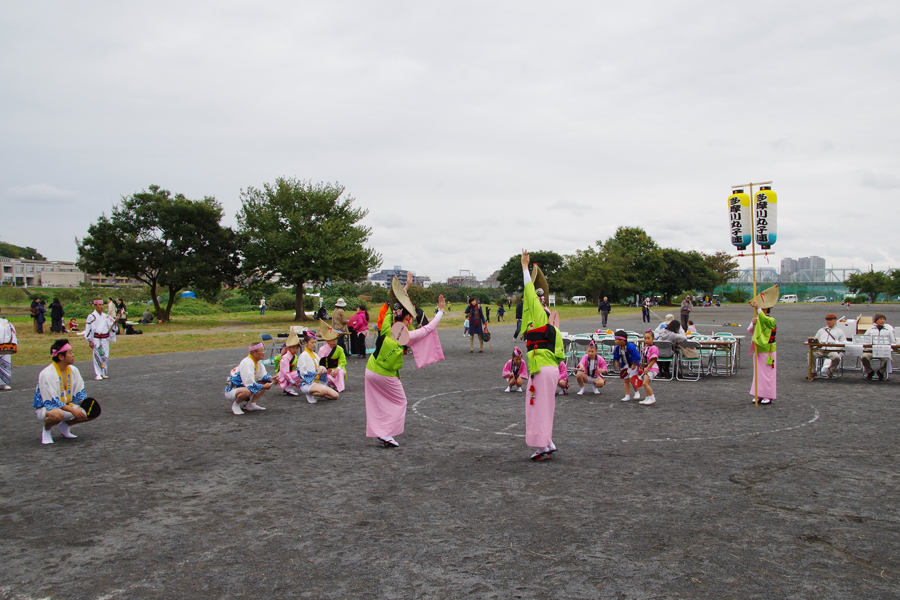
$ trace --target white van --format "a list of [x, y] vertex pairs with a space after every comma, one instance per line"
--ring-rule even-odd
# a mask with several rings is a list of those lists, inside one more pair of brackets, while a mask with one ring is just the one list
[[797, 295], [793, 294], [787, 294], [789, 295], [784, 295], [779, 299], [778, 303], [796, 303], [799, 301]]
[[580, 304], [588, 302], [586, 296], [574, 296], [571, 301], [575, 304]]

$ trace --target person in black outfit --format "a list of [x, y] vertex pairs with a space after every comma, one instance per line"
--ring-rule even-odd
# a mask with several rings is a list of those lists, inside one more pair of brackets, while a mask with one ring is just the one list
[[64, 333], [63, 318], [65, 312], [60, 302], [59, 298], [54, 298], [52, 303], [49, 305], [51, 320], [51, 326], [50, 331], [54, 333]]
[[522, 324], [523, 302], [521, 298], [516, 305], [516, 314], [517, 324], [516, 329], [514, 335], [514, 339], [518, 339], [521, 329]]
[[611, 311], [611, 305], [609, 301], [608, 302], [608, 297], [604, 296], [603, 301], [600, 302], [598, 309], [602, 316], [602, 327], [607, 327], [607, 322], [608, 316]]

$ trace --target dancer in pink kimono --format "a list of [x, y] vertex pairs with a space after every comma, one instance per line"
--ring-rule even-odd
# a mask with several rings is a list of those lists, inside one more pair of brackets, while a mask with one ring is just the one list
[[527, 366], [523, 359], [523, 351], [518, 347], [514, 347], [512, 354], [512, 358], [507, 362], [503, 369], [503, 378], [507, 381], [508, 387], [503, 392], [509, 392], [522, 391], [523, 387], [527, 381], [528, 377]]
[[393, 296], [380, 328], [375, 351], [368, 360], [365, 373], [366, 436], [378, 438], [384, 447], [390, 448], [400, 446], [394, 437], [404, 432], [407, 401], [399, 376], [406, 348], [412, 349], [417, 368], [421, 368], [444, 358], [436, 328], [444, 313], [445, 301], [442, 295], [438, 298], [438, 311], [433, 320], [422, 328], [408, 331], [415, 316], [415, 309], [406, 292], [395, 276], [391, 289]]
[[752, 334], [751, 354], [756, 352], [756, 359], [754, 365], [754, 377], [751, 383], [750, 395], [754, 397], [754, 403], [759, 397], [759, 404], [768, 405], [776, 398], [777, 365], [776, 358], [776, 320], [769, 315], [771, 308], [760, 307], [759, 302], [755, 299], [750, 301], [750, 305], [757, 310], [757, 316], [752, 321], [747, 331]]
[[319, 334], [324, 342], [318, 352], [320, 366], [324, 366], [326, 370], [328, 385], [338, 392], [343, 392], [345, 388], [345, 380], [346, 374], [347, 358], [343, 348], [337, 344], [339, 334], [324, 321], [320, 319], [320, 327]]
[[526, 419], [526, 445], [538, 448], [531, 456], [531, 460], [540, 461], [548, 459], [557, 449], [552, 439], [555, 404], [555, 393], [560, 377], [559, 366], [565, 359], [562, 337], [549, 321], [549, 313], [541, 300], [548, 292], [548, 284], [539, 268], [535, 265], [534, 283], [528, 271], [530, 260], [527, 251], [523, 250], [521, 257], [525, 287], [524, 288], [522, 320], [527, 348], [527, 359], [531, 380], [526, 397], [525, 413]]

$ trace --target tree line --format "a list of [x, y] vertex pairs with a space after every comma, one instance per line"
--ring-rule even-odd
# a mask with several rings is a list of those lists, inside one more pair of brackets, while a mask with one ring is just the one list
[[[583, 294], [596, 305], [604, 296], [615, 302], [646, 296], [659, 296], [664, 303], [670, 303], [673, 297], [687, 291], [712, 294], [715, 288], [737, 275], [738, 261], [726, 252], [711, 254], [660, 247], [642, 228], [621, 226], [609, 239], [598, 241], [592, 246], [569, 255], [560, 255], [551, 251], [531, 252], [532, 261], [538, 264], [547, 277], [552, 293], [560, 293], [569, 297]], [[501, 268], [498, 279], [508, 293], [516, 293], [523, 285], [519, 255], [513, 255]]]
[[[147, 190], [125, 197], [113, 208], [110, 216], [103, 215], [89, 227], [84, 238], [78, 241], [78, 267], [88, 272], [132, 277], [149, 286], [157, 317], [167, 323], [177, 294], [188, 288], [209, 296], [216, 296], [223, 286], [262, 287], [274, 279], [283, 287], [295, 287], [295, 320], [304, 320], [304, 284], [339, 280], [360, 281], [382, 264], [380, 254], [365, 246], [372, 230], [359, 224], [369, 211], [352, 206], [355, 199], [344, 194], [345, 188], [338, 184], [309, 182], [291, 178], [278, 178], [275, 183], [240, 191], [242, 206], [237, 217], [239, 227], [235, 230], [220, 224], [224, 215], [221, 204], [212, 197], [192, 200], [152, 184]], [[164, 307], [158, 299], [163, 294], [166, 298]]]

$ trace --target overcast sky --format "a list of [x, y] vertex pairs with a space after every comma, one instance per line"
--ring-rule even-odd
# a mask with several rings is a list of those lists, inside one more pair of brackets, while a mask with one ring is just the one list
[[829, 267], [900, 267], [900, 118], [900, 3], [895, 1], [619, 2], [340, 2], [2, 2], [0, 18], [0, 240], [34, 247], [52, 260], [76, 260], [75, 238], [123, 197], [155, 184], [190, 198], [216, 197], [226, 209], [226, 223], [234, 226], [242, 189], [285, 177], [341, 183], [369, 214], [370, 244], [382, 255], [384, 269], [398, 265], [440, 281], [466, 268], [483, 279], [523, 247], [571, 253], [608, 237], [621, 225], [641, 226], [663, 247], [731, 252], [726, 203], [732, 185], [772, 180], [779, 199], [778, 239], [770, 265], [779, 267], [781, 257], [823, 256]]

